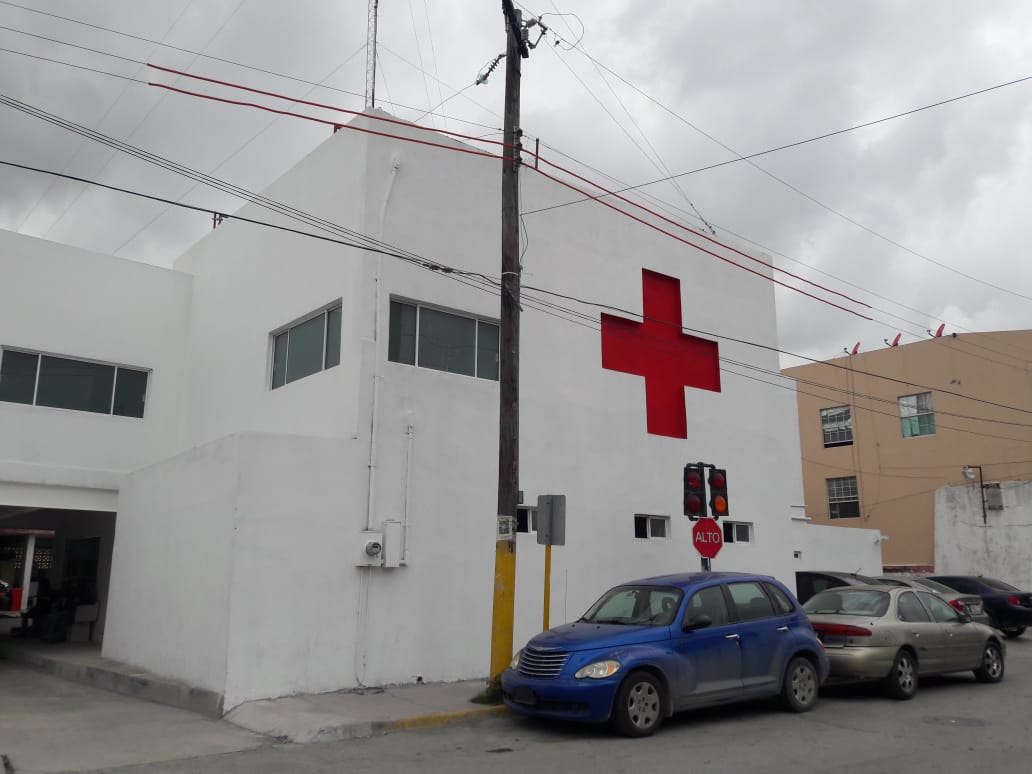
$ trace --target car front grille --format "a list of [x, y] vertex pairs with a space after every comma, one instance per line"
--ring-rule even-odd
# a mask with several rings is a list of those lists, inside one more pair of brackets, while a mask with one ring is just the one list
[[518, 671], [524, 675], [541, 679], [552, 679], [558, 676], [569, 657], [569, 653], [545, 652], [538, 651], [527, 648], [522, 653], [518, 666]]

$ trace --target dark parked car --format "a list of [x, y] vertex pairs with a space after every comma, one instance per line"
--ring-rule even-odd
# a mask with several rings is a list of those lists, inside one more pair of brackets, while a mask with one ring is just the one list
[[503, 700], [511, 710], [525, 715], [592, 722], [610, 721], [618, 731], [629, 736], [645, 736], [657, 730], [665, 718], [679, 710], [748, 699], [781, 695], [788, 708], [801, 713], [814, 707], [820, 683], [828, 676], [828, 660], [807, 617], [786, 588], [772, 577], [729, 572], [668, 575], [631, 582], [609, 590], [578, 621], [551, 629], [532, 638], [502, 674]]
[[877, 585], [879, 582], [873, 578], [855, 573], [832, 571], [797, 571], [796, 576], [796, 595], [800, 603], [804, 603], [815, 594], [830, 588], [858, 585]]
[[1032, 622], [1032, 594], [1023, 592], [1011, 585], [997, 579], [979, 576], [933, 576], [930, 578], [963, 593], [976, 595], [982, 598], [984, 608], [990, 619], [991, 625], [999, 629], [1008, 637], [1014, 638], [1021, 636]]

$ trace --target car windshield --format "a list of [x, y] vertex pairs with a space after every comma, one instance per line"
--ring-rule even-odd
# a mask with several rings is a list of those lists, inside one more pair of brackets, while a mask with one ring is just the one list
[[673, 622], [684, 594], [680, 589], [669, 587], [645, 586], [619, 586], [610, 590], [591, 607], [579, 621], [600, 624], [667, 626]]
[[983, 577], [980, 579], [982, 583], [989, 587], [999, 591], [1012, 592], [1020, 591], [1016, 587], [996, 579]]
[[887, 592], [881, 591], [842, 587], [821, 592], [810, 599], [803, 606], [804, 611], [810, 614], [825, 614], [870, 616], [879, 617], [884, 615], [888, 609], [890, 596]]
[[939, 582], [925, 578], [914, 578], [915, 582], [932, 591], [939, 594], [947, 594], [952, 595], [957, 593], [956, 590]]

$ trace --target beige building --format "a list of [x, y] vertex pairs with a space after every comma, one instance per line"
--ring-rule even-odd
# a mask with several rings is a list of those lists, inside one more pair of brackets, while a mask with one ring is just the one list
[[934, 511], [935, 491], [943, 486], [964, 484], [978, 488], [981, 476], [986, 513], [991, 514], [999, 499], [998, 481], [1032, 480], [1032, 330], [954, 334], [783, 370], [784, 374], [796, 379], [806, 514], [815, 523], [879, 529], [887, 539], [882, 551], [886, 570], [931, 571], [935, 560]]

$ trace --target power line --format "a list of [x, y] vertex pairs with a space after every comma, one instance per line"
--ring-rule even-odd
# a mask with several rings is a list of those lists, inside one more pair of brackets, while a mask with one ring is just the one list
[[639, 313], [619, 307], [533, 286], [525, 285], [523, 289], [539, 292], [588, 306], [603, 309], [638, 318], [680, 328], [684, 332], [733, 342], [791, 356], [811, 363], [824, 365], [831, 368], [846, 370], [910, 387], [917, 387], [930, 391], [934, 391], [1004, 409], [1032, 414], [1032, 410], [988, 400], [941, 388], [935, 388], [917, 383], [841, 365], [830, 361], [821, 360], [785, 350], [773, 345], [764, 344], [686, 326], [681, 326], [661, 320], [646, 317]]
[[[271, 128], [278, 118], [273, 117], [260, 129], [212, 168], [212, 173], [216, 172], [251, 145], [255, 140]], [[112, 252], [116, 255], [160, 218], [170, 211], [171, 207], [167, 206], [144, 224], [125, 240]], [[366, 45], [362, 44], [349, 56], [322, 79], [325, 80], [335, 74], [356, 56], [365, 50]], [[201, 183], [195, 182], [190, 188], [181, 195], [177, 201], [190, 194]], [[309, 94], [315, 87], [311, 87], [308, 91]]]
[[[242, 8], [246, 0], [240, 0], [208, 39], [204, 47], [209, 47]], [[82, 188], [76, 195], [61, 211], [44, 233], [44, 237], [48, 236], [67, 214], [80, 200], [86, 189]], [[126, 137], [127, 140], [132, 138], [139, 130], [163, 101], [165, 95], [163, 95], [150, 106]], [[184, 7], [176, 21], [169, 29], [171, 31], [188, 9], [197, 0], [191, 0], [190, 4]], [[102, 174], [114, 159], [115, 153], [105, 161], [98, 174]], [[120, 101], [122, 94], [116, 101]]]
[[[664, 235], [761, 278], [833, 307], [865, 319], [872, 318], [773, 278], [666, 230], [646, 220], [618, 208], [608, 202], [599, 200], [602, 205]], [[325, 124], [339, 126], [334, 122], [288, 111], [280, 110], [256, 103], [240, 101], [187, 90], [158, 83], [152, 85], [187, 95], [238, 106], [248, 107]], [[699, 233], [649, 210], [623, 197], [617, 197], [622, 200], [691, 233], [771, 269], [776, 267], [704, 234]], [[470, 154], [494, 158], [502, 157], [480, 151], [398, 136], [346, 124], [345, 128]], [[288, 100], [293, 98], [231, 83], [152, 65], [155, 69], [165, 70], [188, 77]], [[533, 171], [562, 185], [583, 193], [581, 189], [536, 167]], [[843, 297], [855, 303], [862, 303], [781, 269], [777, 269], [823, 290]], [[576, 177], [581, 177], [560, 166], [542, 159], [546, 163]], [[597, 184], [587, 181], [591, 185], [606, 190]], [[324, 108], [337, 109], [326, 105], [319, 105]], [[396, 123], [404, 123], [389, 119], [383, 119]], [[414, 127], [422, 130], [426, 127]]]
[[[661, 178], [624, 189], [618, 193], [676, 179], [741, 161], [746, 161], [760, 172], [792, 190], [799, 195], [855, 226], [920, 259], [982, 285], [1028, 300], [1032, 297], [986, 281], [931, 258], [883, 234], [819, 200], [766, 169], [752, 162], [751, 159], [893, 120], [964, 99], [1032, 80], [1032, 75], [1023, 77], [878, 119], [751, 154], [742, 154], [666, 106], [594, 58], [580, 46], [572, 47], [591, 61], [692, 129], [734, 155], [732, 159]], [[544, 208], [540, 211], [567, 206], [585, 201], [581, 199]], [[558, 39], [559, 35], [552, 30], [553, 35]]]
[[[864, 288], [844, 280], [824, 271], [779, 252], [769, 247], [754, 241], [721, 225], [721, 229], [736, 237], [752, 244], [762, 249], [814, 270], [845, 283], [857, 289], [888, 301], [924, 315], [931, 319], [935, 319], [934, 315], [911, 308]], [[16, 51], [0, 48], [1, 51], [42, 60], [52, 63], [89, 71], [108, 76], [146, 85], [147, 82], [132, 78], [127, 76], [73, 64], [68, 62]], [[568, 158], [573, 161], [586, 167], [613, 180], [618, 184], [622, 183], [604, 172], [595, 168], [564, 153], [560, 150], [549, 145], [544, 144], [549, 148], [555, 152]], [[1020, 357], [1012, 355], [987, 347], [981, 345], [966, 339], [960, 339], [966, 344], [983, 350], [989, 352], [1018, 360], [1022, 362]], [[1023, 370], [1024, 366], [1001, 361], [975, 353], [962, 353], [970, 357], [978, 357], [990, 362], [992, 362], [1009, 367]], [[908, 320], [898, 316], [887, 310], [876, 307], [872, 307], [874, 310], [898, 319], [919, 329], [923, 328], [924, 324]], [[130, 239], [123, 242], [121, 246], [114, 251], [116, 253], [137, 236], [159, 217], [169, 210], [166, 207], [163, 211], [153, 218], [133, 235]], [[320, 107], [324, 107], [347, 112], [357, 113], [357, 111], [348, 111], [343, 108], [311, 102], [304, 100], [282, 97], [285, 99], [290, 99], [295, 102], [314, 105]], [[654, 199], [654, 203], [669, 205], [669, 203], [646, 194], [650, 199]], [[231, 156], [223, 161], [216, 169], [221, 167], [223, 164], [242, 150], [242, 147], [237, 149]], [[271, 92], [253, 89], [248, 89], [259, 93], [276, 95]], [[243, 147], [245, 147], [259, 135], [256, 135], [245, 143]], [[412, 126], [408, 122], [396, 121], [395, 123], [403, 124], [407, 126]], [[180, 73], [170, 68], [157, 68], [167, 70], [174, 73]], [[224, 83], [213, 79], [202, 78], [202, 80], [207, 80], [219, 83]], [[963, 330], [962, 326], [958, 326], [947, 321], [952, 327], [959, 328]], [[139, 60], [128, 60], [126, 61], [139, 62], [140, 65], [147, 64]], [[457, 133], [450, 133], [462, 137], [468, 137], [470, 136]], [[341, 66], [354, 57], [353, 53]], [[380, 117], [374, 117], [378, 120], [391, 120]], [[1022, 349], [1009, 343], [1006, 345], [1011, 346], [1017, 349]], [[682, 215], [687, 215], [688, 213], [681, 211]], [[358, 49], [359, 52], [365, 47], [363, 46]], [[470, 138], [477, 140], [483, 139], [481, 138]], [[186, 72], [180, 74], [189, 75]], [[199, 78], [201, 76], [190, 76]], [[885, 325], [884, 321], [881, 324]]]
[[[95, 181], [0, 159], [0, 164], [29, 171], [56, 176], [126, 194], [157, 201], [168, 205], [205, 213], [215, 212], [226, 218], [346, 246], [394, 257], [425, 269], [444, 274], [485, 281], [492, 287], [477, 285], [480, 290], [488, 289], [495, 292], [499, 281], [478, 272], [466, 271], [424, 258], [412, 252], [400, 250], [368, 237], [363, 237], [361, 241], [348, 241], [243, 216], [225, 214], [218, 211]], [[565, 312], [574, 318], [590, 319], [583, 313], [542, 300], [528, 297], [531, 307], [560, 319], [597, 330], [592, 317], [589, 324], [555, 314], [555, 310]], [[816, 397], [824, 397], [789, 386], [767, 381], [725, 368], [720, 369], [725, 372], [783, 389]], [[950, 426], [937, 423], [937, 428], [1009, 441], [1028, 442], [1032, 440], [994, 435]], [[752, 364], [721, 358], [722, 362], [785, 379], [792, 378]], [[618, 307], [572, 299], [577, 302], [599, 307], [634, 316], [640, 316]], [[704, 335], [748, 344], [770, 350], [775, 348], [715, 334], [695, 331]], [[860, 410], [897, 418], [895, 414], [884, 412], [865, 406], [856, 406]], [[552, 295], [560, 295], [541, 289], [528, 286], [524, 289]], [[669, 343], [656, 338], [657, 348], [669, 347]], [[841, 392], [837, 387], [798, 381]], [[956, 414], [951, 415], [981, 421], [985, 419]], [[981, 402], [989, 402], [968, 396], [960, 396]], [[864, 398], [872, 398], [861, 394], [856, 394]], [[950, 412], [937, 412], [945, 415]]]
[[[120, 30], [91, 23], [78, 19], [40, 10], [4, 0], [0, 0], [0, 4], [120, 36], [152, 44], [159, 47], [177, 51], [307, 85], [332, 91], [363, 99], [364, 95], [357, 92], [328, 85], [249, 64], [166, 43]], [[43, 38], [63, 45], [118, 58], [122, 57], [57, 39]], [[488, 129], [497, 129], [493, 126], [452, 116], [440, 116], [444, 118]], [[395, 106], [419, 112], [420, 108], [392, 102]], [[42, 38], [42, 36], [11, 28], [5, 28], [18, 33]], [[488, 112], [494, 112], [470, 100], [474, 104]]]
[[[318, 218], [302, 211], [163, 158], [51, 114], [0, 93], [0, 104], [4, 104], [107, 145], [155, 165], [202, 182], [212, 187], [322, 229], [333, 232], [341, 232], [370, 244], [379, 246], [386, 244], [322, 218]], [[876, 378], [929, 390], [935, 388], [800, 355], [773, 346], [699, 330], [680, 325], [675, 325], [680, 330], [743, 344], [796, 357], [803, 360], [867, 375]], [[525, 288], [593, 307], [605, 309], [636, 317], [642, 316], [625, 309], [531, 286]], [[1012, 406], [944, 389], [937, 389], [942, 393], [1000, 408], [1032, 414], [1032, 410]], [[425, 261], [421, 256], [409, 252], [410, 257]], [[660, 324], [673, 325], [667, 321], [657, 320]]]
[[148, 85], [147, 81], [120, 74], [89, 67], [34, 54], [5, 48], [0, 48], [0, 52], [12, 54], [35, 59], [64, 66], [91, 72], [139, 84], [144, 85]]

